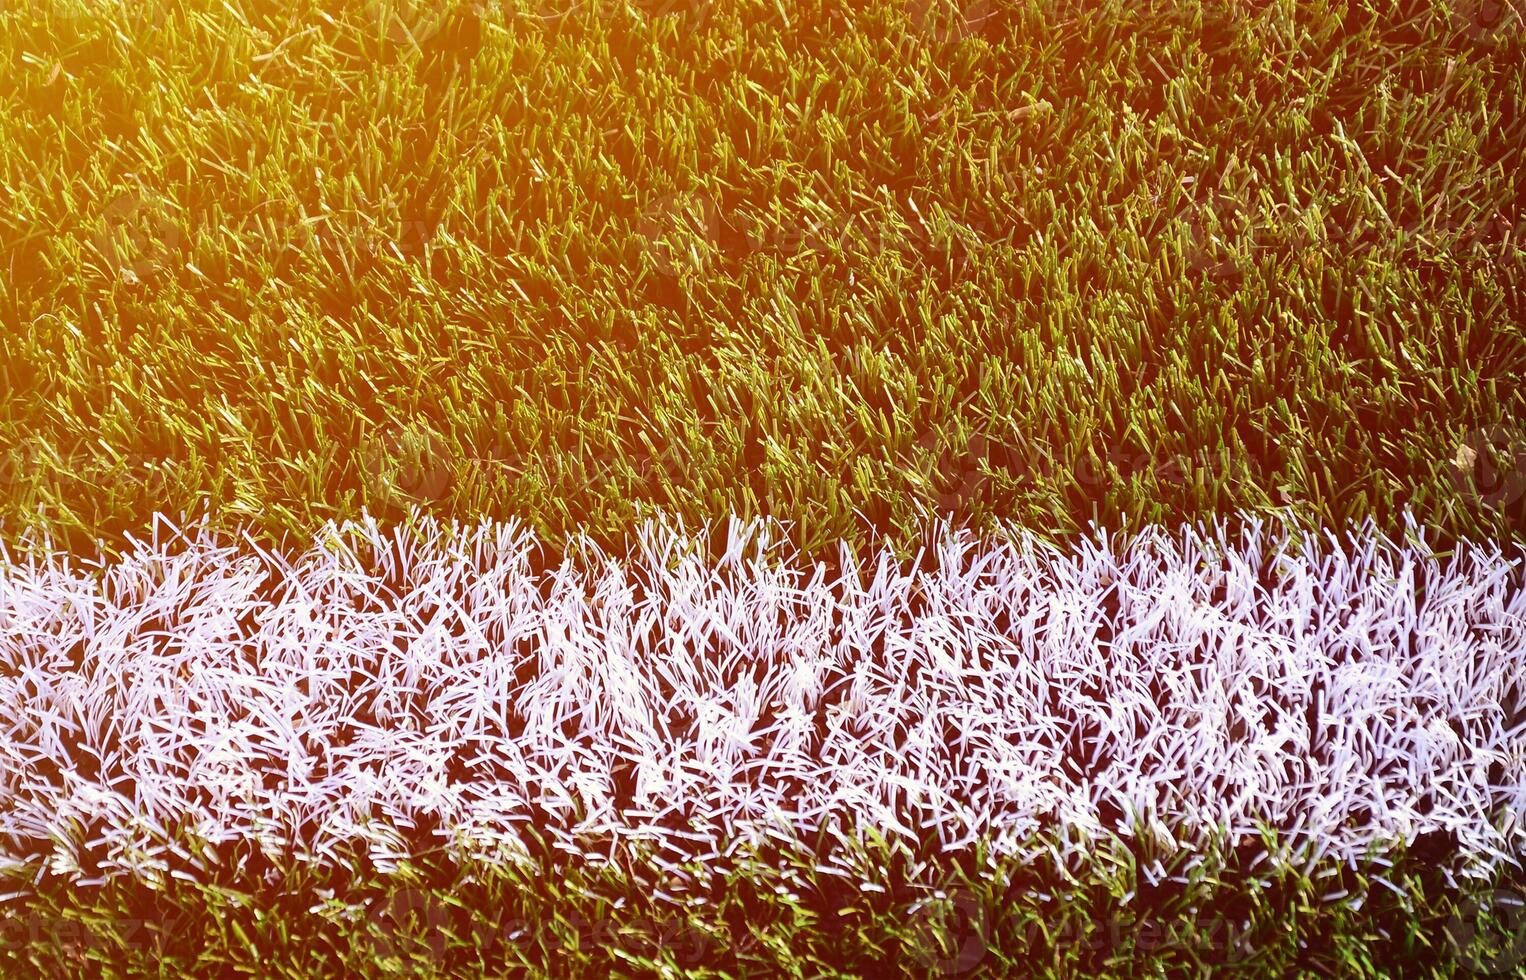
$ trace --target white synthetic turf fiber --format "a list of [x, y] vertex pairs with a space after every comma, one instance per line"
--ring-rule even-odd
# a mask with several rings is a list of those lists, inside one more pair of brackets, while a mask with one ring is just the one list
[[[434, 814], [442, 834], [471, 851], [512, 855], [531, 826], [570, 852], [658, 842], [671, 862], [818, 830], [859, 841], [871, 830], [926, 854], [970, 847], [977, 838], [1010, 855], [1045, 827], [1155, 837], [1157, 845], [1257, 841], [1268, 826], [1306, 859], [1351, 860], [1427, 832], [1454, 832], [1465, 855], [1489, 865], [1521, 852], [1526, 784], [1526, 609], [1519, 556], [1472, 544], [1439, 561], [1412, 522], [1402, 544], [1363, 527], [1308, 536], [1248, 515], [1208, 527], [1099, 532], [1062, 550], [1013, 527], [984, 536], [936, 529], [917, 558], [843, 553], [833, 573], [798, 556], [777, 524], [730, 522], [722, 558], [699, 557], [698, 534], [651, 522], [619, 556], [578, 540], [549, 568], [533, 535], [514, 523], [378, 525], [373, 519], [324, 528], [305, 553], [281, 555], [195, 527], [180, 532], [165, 525], [124, 557], [91, 564], [44, 547], [0, 555], [0, 855], [85, 880], [165, 867], [167, 828], [190, 828], [212, 842], [247, 838], [321, 864], [338, 844], [366, 842], [380, 862], [397, 860], [417, 816]], [[106, 860], [81, 864], [81, 844], [105, 847]]]

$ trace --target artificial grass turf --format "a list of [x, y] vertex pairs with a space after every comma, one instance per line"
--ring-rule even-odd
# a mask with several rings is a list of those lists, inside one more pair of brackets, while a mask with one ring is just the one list
[[6, 82], [0, 109], [0, 477], [5, 528], [42, 527], [76, 548], [146, 527], [153, 512], [199, 514], [300, 540], [329, 517], [399, 516], [414, 503], [440, 514], [524, 519], [551, 540], [584, 531], [614, 542], [654, 508], [698, 521], [733, 512], [788, 520], [803, 547], [912, 536], [933, 511], [1064, 535], [1087, 524], [1183, 520], [1285, 504], [1326, 525], [1373, 517], [1393, 528], [1403, 505], [1443, 535], [1518, 539], [1526, 523], [1521, 244], [1523, 23], [1510, 6], [1427, 3], [788, 4], [730, 3], [614, 4], [156, 3], [100, 6], [56, 0], [0, 10]]
[[[1064, 535], [1087, 522], [1175, 521], [1282, 503], [1325, 525], [1372, 516], [1390, 526], [1403, 505], [1445, 537], [1521, 538], [1523, 517], [1521, 186], [1523, 43], [1517, 11], [1492, 4], [984, 4], [943, 12], [924, 4], [521, 4], [229, 3], [92, 5], [50, 1], [0, 6], [0, 515], [8, 538], [30, 526], [79, 551], [183, 510], [301, 540], [328, 517], [401, 516], [415, 502], [442, 516], [522, 518], [549, 540], [582, 530], [613, 542], [656, 507], [694, 522], [732, 512], [784, 519], [802, 548], [915, 538], [931, 510]], [[174, 898], [209, 929], [250, 929], [255, 950], [325, 950], [305, 906], [218, 904], [194, 888]], [[68, 945], [67, 930], [44, 930], [38, 944], [3, 945], [21, 970], [89, 968], [74, 956], [150, 967], [156, 946]], [[1415, 912], [1396, 926], [1413, 944], [1371, 954], [1378, 969], [1423, 965], [1446, 915]], [[810, 946], [803, 972], [841, 962], [838, 931], [779, 930], [772, 943]], [[1325, 910], [1308, 920], [1363, 956], [1376, 921]], [[154, 899], [64, 895], [119, 927]], [[622, 945], [604, 943], [588, 954], [607, 972]], [[194, 959], [203, 933], [187, 926], [179, 953]], [[244, 956], [224, 933], [212, 956]], [[903, 905], [881, 926], [905, 929]]]

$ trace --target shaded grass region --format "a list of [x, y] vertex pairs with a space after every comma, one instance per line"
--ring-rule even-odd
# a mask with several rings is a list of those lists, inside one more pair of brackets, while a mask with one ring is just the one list
[[365, 511], [523, 518], [549, 539], [580, 530], [615, 541], [645, 513], [766, 515], [792, 522], [802, 546], [911, 535], [937, 512], [980, 526], [1000, 517], [1060, 536], [1096, 522], [1173, 521], [1288, 503], [1325, 524], [1372, 516], [1390, 527], [1405, 504], [1443, 535], [1519, 539], [1526, 524], [1526, 460], [1522, 272], [1523, 34], [1513, 6], [1458, 3], [822, 3], [491, 0], [477, 5], [381, 0], [119, 4], [48, 0], [0, 7], [0, 189], [0, 518], [75, 547], [147, 526], [153, 512], [201, 514], [278, 538]]
[[684, 906], [644, 882], [654, 869], [639, 863], [601, 870], [564, 856], [519, 864], [466, 865], [428, 848], [387, 874], [356, 854], [349, 871], [294, 870], [264, 859], [263, 875], [240, 874], [226, 881], [173, 879], [157, 889], [127, 877], [84, 889], [45, 879], [22, 904], [11, 902], [0, 959], [9, 974], [80, 975], [102, 969], [147, 975], [266, 976], [697, 976], [1119, 977], [1180, 975], [1277, 976], [1473, 976], [1511, 973], [1521, 962], [1519, 875], [1504, 874], [1461, 887], [1433, 868], [1437, 854], [1418, 845], [1390, 861], [1273, 872], [1244, 867], [1232, 853], [1166, 856], [1099, 843], [1091, 859], [1062, 870], [1010, 863], [990, 879], [972, 877], [956, 863], [931, 885], [869, 846], [864, 854], [879, 871], [852, 882], [776, 856], [738, 860], [716, 875], [714, 899]]

